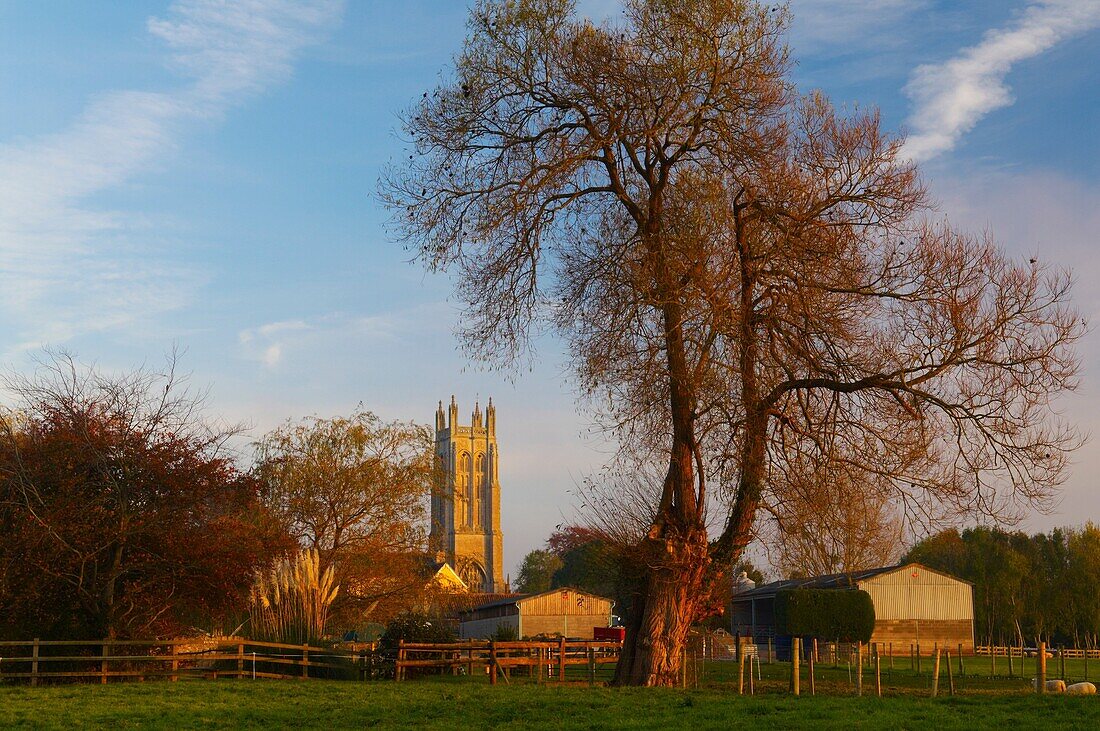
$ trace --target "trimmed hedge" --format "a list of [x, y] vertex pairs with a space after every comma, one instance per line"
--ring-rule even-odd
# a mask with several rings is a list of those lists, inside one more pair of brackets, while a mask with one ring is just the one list
[[867, 592], [859, 590], [819, 589], [794, 589], [777, 592], [775, 599], [775, 619], [777, 632], [784, 635], [807, 636], [851, 642], [869, 642], [874, 629], [875, 615], [872, 599]]

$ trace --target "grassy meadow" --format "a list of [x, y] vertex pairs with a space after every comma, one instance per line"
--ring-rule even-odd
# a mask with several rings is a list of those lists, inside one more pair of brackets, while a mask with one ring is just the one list
[[875, 698], [873, 676], [865, 677], [865, 697], [856, 698], [845, 668], [819, 667], [817, 696], [792, 697], [786, 693], [787, 664], [763, 665], [755, 696], [736, 695], [736, 664], [712, 662], [700, 674], [699, 687], [686, 689], [618, 689], [591, 686], [576, 676], [565, 684], [537, 684], [522, 676], [491, 688], [484, 677], [430, 677], [408, 682], [266, 681], [234, 680], [73, 685], [46, 687], [0, 686], [0, 726], [7, 728], [246, 728], [279, 727], [314, 728], [520, 728], [531, 726], [558, 728], [856, 728], [915, 728], [958, 729], [1007, 727], [1100, 728], [1100, 697], [1034, 696], [1025, 679], [971, 675], [956, 679], [959, 695], [947, 697], [944, 674], [941, 698], [928, 698], [929, 677], [896, 667], [890, 680], [884, 679], [884, 698]]

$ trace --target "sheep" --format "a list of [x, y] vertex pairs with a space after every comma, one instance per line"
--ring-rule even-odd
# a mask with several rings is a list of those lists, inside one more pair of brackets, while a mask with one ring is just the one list
[[1097, 688], [1092, 682], [1079, 682], [1068, 686], [1065, 690], [1066, 694], [1085, 695], [1092, 695], [1097, 693]]
[[[1066, 691], [1066, 683], [1062, 680], [1049, 680], [1045, 682], [1045, 691], [1049, 693], [1062, 693]], [[1037, 687], [1037, 680], [1033, 678], [1033, 686]]]

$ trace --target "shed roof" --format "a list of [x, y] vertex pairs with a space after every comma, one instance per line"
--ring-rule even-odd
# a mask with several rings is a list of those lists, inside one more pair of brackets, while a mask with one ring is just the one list
[[558, 587], [544, 592], [524, 594], [515, 594], [483, 603], [465, 610], [463, 614], [485, 609], [501, 606], [512, 605], [518, 605], [521, 601], [564, 591], [570, 591], [587, 596], [606, 601], [613, 602], [611, 599], [593, 594], [571, 587]]
[[868, 569], [859, 571], [831, 574], [814, 577], [782, 580], [765, 584], [750, 590], [733, 595], [734, 601], [746, 598], [772, 597], [780, 591], [792, 589], [854, 589], [862, 582], [878, 576], [915, 567], [964, 583], [972, 583], [965, 580], [915, 562], [910, 562], [891, 566]]

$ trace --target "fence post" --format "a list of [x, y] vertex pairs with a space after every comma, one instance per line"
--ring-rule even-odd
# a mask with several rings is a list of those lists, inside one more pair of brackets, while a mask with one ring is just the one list
[[1036, 665], [1036, 692], [1042, 694], [1046, 692], [1046, 642], [1037, 642]]
[[770, 635], [768, 638], [769, 660], [769, 664], [773, 664], [775, 660], [773, 641], [772, 637]]
[[38, 660], [39, 656], [39, 647], [40, 639], [36, 637], [33, 641], [32, 658], [32, 666], [31, 685], [36, 687], [38, 679], [37, 676], [38, 674], [39, 664]]
[[[962, 643], [958, 643], [958, 673], [961, 679], [964, 674], [963, 647]], [[1011, 669], [1011, 662], [1010, 667]]]
[[937, 697], [940, 667], [940, 651], [937, 645], [935, 650], [934, 659], [933, 679], [931, 695], [933, 698]]
[[[592, 646], [588, 646], [588, 659], [589, 681], [589, 685], [590, 687], [594, 686], [595, 680], [595, 669], [596, 665], [595, 660], [595, 650]], [[685, 651], [685, 657], [686, 655], [686, 649]], [[686, 667], [685, 672], [686, 674]]]
[[882, 698], [881, 673], [881, 655], [876, 651], [875, 660], [875, 673], [876, 693], [877, 697]]
[[238, 643], [237, 652], [237, 676], [239, 680], [244, 677], [244, 643]]
[[800, 646], [801, 639], [798, 637], [792, 637], [791, 642], [791, 666], [790, 689], [794, 696], [800, 696], [800, 679], [799, 675], [800, 653]]
[[750, 695], [754, 695], [755, 686], [752, 666], [753, 664], [753, 658], [755, 657], [758, 672], [760, 661], [757, 647], [757, 653], [749, 656], [749, 687]]
[[309, 679], [309, 671], [308, 667], [309, 657], [309, 648], [308, 644], [303, 644], [302, 649], [302, 668], [301, 679]]
[[566, 641], [564, 636], [559, 639], [559, 681], [564, 683], [566, 672]]
[[1008, 657], [1008, 673], [1010, 678], [1014, 676], [1014, 668], [1012, 647], [1010, 645], [1006, 645], [1006, 653]]
[[889, 668], [892, 677], [893, 663], [893, 656], [892, 641], [888, 643], [888, 658]]
[[955, 694], [955, 686], [951, 664], [951, 659], [949, 651], [945, 651], [947, 672], [949, 684], [949, 694], [953, 697]]
[[995, 661], [996, 655], [995, 648], [990, 644], [990, 652], [991, 674], [991, 679], [995, 679], [996, 675], [996, 666]]
[[862, 643], [857, 641], [856, 650], [856, 682], [857, 696], [862, 696]]
[[1060, 669], [1060, 673], [1061, 679], [1064, 683], [1066, 681], [1065, 660], [1065, 649], [1063, 644], [1059, 649]]
[[[744, 695], [744, 670], [745, 656], [743, 652], [740, 652], [738, 659], [738, 695]], [[750, 669], [750, 675], [751, 673], [751, 667]]]
[[395, 682], [400, 681], [404, 679], [404, 669], [403, 665], [405, 658], [404, 640], [399, 638], [399, 643], [397, 659], [395, 669]]
[[497, 682], [497, 657], [496, 640], [490, 640], [490, 652], [489, 656], [490, 666], [489, 672], [491, 685], [495, 685]]
[[178, 670], [178, 645], [173, 641], [171, 645], [171, 653], [172, 657], [171, 664], [171, 669], [172, 673], [170, 676], [170, 681], [174, 682], [178, 681], [178, 675], [176, 674]]
[[809, 679], [811, 696], [815, 696], [815, 658], [817, 647], [816, 637], [813, 641], [814, 645], [814, 651], [810, 653], [808, 660], [809, 664], [808, 670], [809, 672]]
[[108, 680], [107, 678], [108, 664], [107, 658], [109, 655], [109, 640], [105, 639], [102, 647], [101, 658], [101, 684], [107, 684]]
[[916, 656], [915, 654], [916, 662], [916, 673], [919, 675], [921, 672], [921, 656], [920, 645], [919, 640], [916, 644]]

